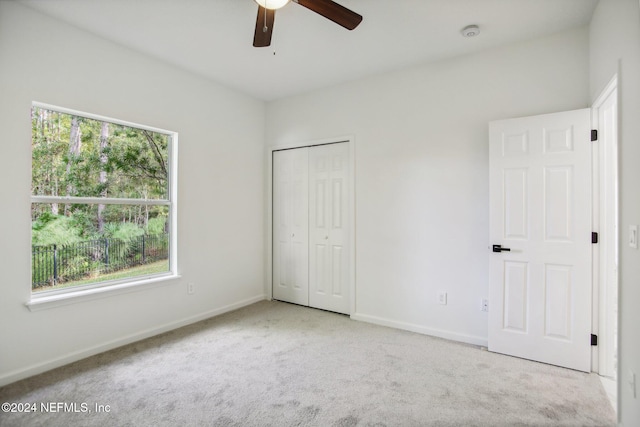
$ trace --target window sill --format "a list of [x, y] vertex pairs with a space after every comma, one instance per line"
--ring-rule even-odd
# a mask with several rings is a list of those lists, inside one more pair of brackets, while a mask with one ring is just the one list
[[168, 274], [139, 280], [93, 288], [49, 295], [32, 295], [31, 300], [25, 304], [28, 309], [33, 312], [58, 307], [122, 294], [170, 284], [182, 276], [174, 274]]

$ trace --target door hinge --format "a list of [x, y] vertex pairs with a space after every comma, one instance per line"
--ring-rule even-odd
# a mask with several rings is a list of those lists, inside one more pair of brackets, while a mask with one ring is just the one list
[[597, 141], [598, 139], [598, 131], [596, 129], [592, 129], [594, 130], [591, 130], [591, 141]]
[[591, 334], [591, 346], [597, 346], [598, 344], [598, 336], [594, 334]]
[[593, 244], [597, 244], [598, 242], [598, 233], [596, 232], [592, 232], [591, 235], [591, 243]]

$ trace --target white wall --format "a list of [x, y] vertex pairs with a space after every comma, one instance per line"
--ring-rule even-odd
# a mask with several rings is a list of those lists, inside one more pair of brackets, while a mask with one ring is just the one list
[[619, 420], [626, 426], [640, 426], [640, 395], [633, 397], [628, 386], [629, 370], [636, 373], [636, 390], [640, 394], [640, 312], [637, 305], [640, 300], [640, 251], [629, 247], [627, 243], [628, 226], [632, 224], [640, 224], [640, 29], [640, 7], [637, 0], [621, 0], [617, 1], [600, 1], [594, 13], [590, 27], [590, 98], [594, 100], [613, 76], [618, 72], [619, 106], [619, 135], [620, 233], [619, 308], [619, 387], [618, 391], [619, 409]]
[[[356, 142], [356, 309], [355, 318], [483, 345], [487, 342], [487, 314], [480, 311], [481, 299], [488, 296], [489, 223], [488, 218], [488, 121], [588, 107], [588, 30], [579, 29], [532, 41], [362, 80], [291, 98], [272, 102], [267, 105], [267, 143], [271, 146], [352, 134]], [[437, 293], [448, 291], [448, 306], [437, 305]]]
[[[0, 247], [0, 385], [130, 340], [264, 298], [264, 188], [264, 103], [118, 46], [11, 2], [0, 1], [0, 233], [2, 243]], [[33, 100], [179, 132], [179, 272], [183, 277], [165, 286], [31, 313], [24, 305], [30, 294], [30, 107]], [[196, 294], [190, 297], [186, 291], [186, 282], [196, 283]]]

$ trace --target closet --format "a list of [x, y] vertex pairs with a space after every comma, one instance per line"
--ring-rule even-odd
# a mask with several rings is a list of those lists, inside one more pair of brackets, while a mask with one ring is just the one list
[[349, 187], [349, 150], [347, 142], [273, 151], [273, 299], [348, 314], [350, 310], [350, 293], [349, 282], [350, 272]]

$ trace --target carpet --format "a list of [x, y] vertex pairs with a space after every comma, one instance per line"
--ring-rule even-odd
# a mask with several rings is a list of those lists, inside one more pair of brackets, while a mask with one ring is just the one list
[[474, 346], [351, 320], [346, 316], [274, 301], [263, 301], [241, 309], [79, 361], [69, 365], [0, 388], [0, 401], [34, 405], [35, 411], [19, 413], [0, 413], [0, 426], [381, 426], [615, 426], [615, 415], [597, 375], [580, 372], [492, 353]]

